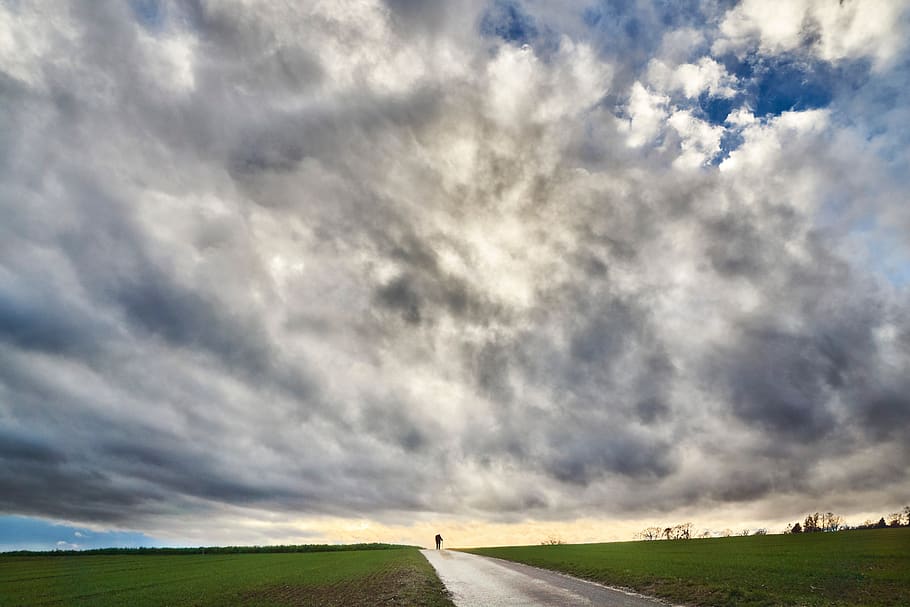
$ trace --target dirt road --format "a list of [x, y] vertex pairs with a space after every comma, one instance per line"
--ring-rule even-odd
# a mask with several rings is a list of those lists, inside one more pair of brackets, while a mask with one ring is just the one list
[[437, 572], [442, 581], [452, 594], [454, 603], [459, 607], [493, 607], [520, 606], [527, 607], [582, 606], [625, 607], [667, 607], [663, 602], [623, 592], [565, 575], [511, 562], [454, 551], [442, 550], [424, 550], [423, 553]]

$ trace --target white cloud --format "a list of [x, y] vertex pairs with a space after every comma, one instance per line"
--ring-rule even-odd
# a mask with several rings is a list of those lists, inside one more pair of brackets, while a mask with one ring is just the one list
[[720, 126], [713, 126], [708, 123], [693, 116], [691, 112], [683, 110], [674, 112], [668, 119], [668, 124], [675, 129], [681, 138], [681, 154], [673, 162], [674, 166], [682, 168], [695, 168], [703, 166], [711, 161], [720, 151], [720, 142], [724, 129]]
[[68, 67], [70, 58], [56, 52], [58, 48], [73, 43], [78, 36], [78, 31], [56, 10], [44, 10], [40, 7], [29, 4], [21, 4], [3, 3], [0, 7], [0, 71], [32, 86], [44, 86], [44, 70], [57, 66], [64, 68]]
[[707, 49], [707, 40], [705, 31], [690, 27], [669, 30], [663, 35], [660, 47], [657, 52], [654, 60], [672, 64], [682, 64], [688, 62], [694, 53], [701, 54]]
[[756, 42], [762, 53], [769, 54], [795, 50], [807, 44], [818, 57], [827, 61], [835, 61], [847, 58], [871, 58], [878, 69], [882, 69], [893, 62], [906, 46], [906, 38], [901, 31], [901, 23], [907, 19], [907, 7], [905, 3], [889, 0], [830, 2], [823, 0], [746, 0], [727, 13], [720, 27], [722, 35], [713, 45], [712, 51], [718, 55], [728, 51], [740, 52]]
[[499, 51], [495, 59], [488, 64], [487, 73], [489, 81], [488, 92], [489, 116], [498, 123], [507, 127], [514, 127], [525, 122], [536, 106], [538, 100], [530, 94], [535, 91], [539, 85], [539, 63], [531, 47], [527, 46], [520, 48], [504, 45]]
[[564, 38], [560, 44], [559, 51], [545, 64], [539, 60], [530, 46], [516, 47], [509, 45], [499, 46], [495, 57], [487, 66], [487, 105], [490, 117], [502, 125], [510, 128], [531, 123], [546, 124], [574, 119], [597, 103], [607, 91], [611, 73], [610, 66], [598, 60], [590, 47]]
[[709, 57], [703, 57], [696, 63], [687, 63], [672, 67], [659, 60], [652, 60], [648, 67], [648, 83], [657, 90], [669, 93], [680, 92], [689, 99], [696, 98], [703, 93], [707, 93], [711, 96], [726, 98], [732, 97], [735, 93], [736, 78], [727, 73], [723, 66]]
[[[767, 168], [774, 165], [782, 150], [805, 136], [820, 133], [829, 122], [830, 111], [821, 109], [798, 112], [784, 112], [779, 116], [766, 121], [755, 121], [751, 114], [742, 111], [736, 114], [731, 122], [740, 126], [746, 125], [742, 133], [745, 142], [720, 164], [721, 171], [736, 171], [740, 174], [745, 171], [751, 171], [761, 168]], [[793, 202], [799, 204], [803, 199], [797, 199]]]
[[743, 127], [752, 124], [757, 120], [753, 113], [748, 108], [740, 107], [730, 113], [725, 120], [725, 123], [730, 125]]
[[174, 93], [183, 94], [191, 92], [195, 86], [194, 65], [195, 39], [186, 34], [153, 36], [141, 31], [137, 34], [137, 40], [143, 51], [143, 58], [151, 77], [156, 84]]
[[649, 92], [640, 82], [636, 82], [631, 89], [627, 110], [630, 117], [628, 129], [627, 144], [631, 147], [640, 147], [654, 140], [661, 131], [668, 115], [667, 105], [670, 99], [663, 95]]

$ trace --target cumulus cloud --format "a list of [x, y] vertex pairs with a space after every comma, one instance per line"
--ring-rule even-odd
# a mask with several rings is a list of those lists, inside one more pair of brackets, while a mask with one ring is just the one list
[[307, 515], [397, 525], [435, 517], [505, 523], [531, 518], [556, 521], [691, 509], [711, 513], [742, 502], [786, 518], [829, 499], [848, 512], [898, 500], [906, 475], [910, 346], [906, 242], [888, 235], [910, 223], [897, 195], [906, 189], [906, 106], [899, 97], [875, 94], [909, 82], [898, 52], [907, 34], [906, 15], [895, 2], [871, 17], [860, 4], [785, 3], [793, 13], [769, 19], [758, 2], [668, 13], [639, 6], [571, 6], [559, 15], [521, 3], [423, 3], [392, 1], [286, 5], [185, 1], [100, 4], [23, 2], [0, 4], [0, 208], [0, 508], [3, 512], [148, 531], [249, 528]]
[[649, 64], [648, 71], [649, 80], [656, 86], [663, 90], [681, 92], [686, 98], [694, 98], [703, 93], [713, 96], [724, 97], [733, 97], [736, 93], [735, 78], [727, 73], [725, 67], [710, 57], [703, 57], [696, 63], [685, 63], [673, 68], [658, 60], [653, 61]]
[[713, 50], [721, 53], [729, 49], [742, 50], [757, 42], [762, 52], [771, 54], [803, 47], [827, 61], [835, 61], [857, 56], [870, 58], [878, 68], [883, 68], [895, 59], [906, 43], [902, 33], [907, 24], [906, 8], [899, 2], [880, 0], [872, 2], [847, 1], [835, 3], [813, 0], [764, 2], [757, 0], [746, 0], [725, 14], [720, 26], [721, 36], [716, 40]]

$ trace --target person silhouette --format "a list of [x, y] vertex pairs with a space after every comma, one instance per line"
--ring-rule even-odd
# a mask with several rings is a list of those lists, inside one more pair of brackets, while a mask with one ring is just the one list
[[442, 536], [438, 533], [435, 537], [436, 547], [437, 550], [440, 550], [443, 540]]

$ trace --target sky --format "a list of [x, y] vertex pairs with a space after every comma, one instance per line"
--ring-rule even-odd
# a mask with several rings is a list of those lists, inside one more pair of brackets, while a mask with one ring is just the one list
[[554, 534], [567, 541], [625, 540], [647, 525], [692, 522], [697, 529], [781, 528], [817, 510], [838, 512], [855, 525], [910, 503], [910, 101], [910, 3], [898, 0], [517, 1], [363, 0], [284, 2], [173, 0], [124, 1], [0, 0], [0, 548], [392, 541], [427, 545], [438, 531], [450, 545], [535, 544]]

